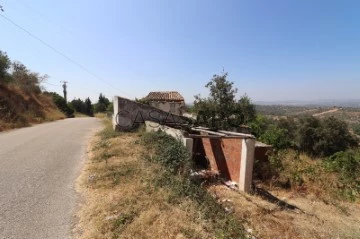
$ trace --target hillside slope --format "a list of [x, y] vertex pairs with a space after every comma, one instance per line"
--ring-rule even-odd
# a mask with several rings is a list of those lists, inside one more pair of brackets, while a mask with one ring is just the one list
[[36, 93], [17, 86], [9, 84], [5, 85], [0, 83], [0, 131], [32, 125], [33, 124], [65, 118], [65, 115], [61, 112], [58, 109], [53, 102], [52, 98], [41, 93]]

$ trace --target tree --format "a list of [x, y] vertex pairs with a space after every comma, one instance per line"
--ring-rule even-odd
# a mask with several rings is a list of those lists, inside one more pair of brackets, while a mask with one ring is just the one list
[[241, 99], [237, 101], [235, 96], [237, 92], [236, 88], [233, 87], [234, 83], [227, 80], [228, 73], [224, 73], [221, 75], [214, 75], [210, 81], [204, 86], [210, 90], [210, 96], [202, 99], [200, 95], [195, 95], [194, 110], [197, 115], [197, 123], [214, 129], [231, 129], [245, 123], [247, 123], [256, 118], [256, 112], [255, 107], [248, 96], [244, 95]]
[[105, 97], [105, 96], [101, 94], [103, 93], [100, 93], [99, 99], [97, 104], [95, 104], [95, 112], [106, 112], [107, 108], [108, 107], [110, 103], [109, 99]]
[[11, 62], [9, 58], [6, 53], [0, 50], [0, 83], [5, 82], [5, 84], [8, 80], [9, 75], [8, 73], [9, 68], [10, 70]]
[[89, 96], [85, 101], [85, 114], [86, 114], [92, 117], [93, 115], [94, 117], [94, 113], [92, 103], [90, 99], [89, 100]]
[[69, 118], [75, 117], [74, 116], [74, 110], [72, 105], [67, 103], [64, 98], [55, 92], [45, 92], [43, 93], [52, 96], [53, 100], [55, 104], [58, 108], [61, 111]]
[[113, 113], [114, 109], [113, 103], [111, 101], [106, 110], [106, 111], [110, 113]]
[[252, 102], [250, 98], [245, 94], [240, 98], [235, 107], [236, 109], [236, 119], [235, 119], [238, 124], [246, 124], [255, 120], [256, 116], [256, 110], [255, 106]]
[[82, 110], [82, 105], [86, 104], [79, 98], [80, 99], [75, 99], [71, 101], [71, 103], [73, 107], [76, 112], [80, 112], [81, 114]]
[[349, 148], [356, 146], [357, 142], [355, 138], [350, 134], [348, 126], [345, 122], [335, 118], [336, 117], [331, 117], [320, 120], [314, 117], [307, 117], [300, 120], [300, 126], [298, 130], [298, 141], [300, 150], [312, 155], [317, 156], [329, 156], [337, 152], [343, 151]]
[[29, 92], [41, 93], [40, 84], [41, 82], [45, 81], [50, 77], [46, 74], [42, 76], [38, 73], [29, 71], [26, 66], [21, 63], [21, 62], [16, 61], [12, 63], [12, 77], [13, 81], [23, 89]]
[[278, 127], [279, 126], [274, 125], [270, 125], [268, 129], [260, 136], [260, 140], [265, 143], [272, 145], [275, 149], [285, 149], [290, 147], [291, 145], [291, 141], [288, 137], [288, 132], [286, 129]]

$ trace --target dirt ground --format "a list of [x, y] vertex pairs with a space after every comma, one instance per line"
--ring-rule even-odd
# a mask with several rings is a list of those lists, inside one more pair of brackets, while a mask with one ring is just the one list
[[232, 190], [223, 185], [215, 185], [208, 188], [209, 190], [221, 202], [226, 202], [231, 207], [238, 218], [244, 222], [245, 228], [257, 238], [322, 238], [327, 239], [334, 238], [360, 238], [360, 205], [351, 203], [327, 204], [311, 195], [298, 195], [283, 190], [270, 192], [260, 189], [252, 195], [246, 194]]

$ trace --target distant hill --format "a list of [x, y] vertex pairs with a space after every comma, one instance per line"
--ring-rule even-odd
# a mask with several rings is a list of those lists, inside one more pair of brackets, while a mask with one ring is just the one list
[[360, 99], [349, 99], [339, 100], [326, 99], [322, 100], [302, 101], [294, 101], [290, 100], [286, 101], [256, 101], [255, 104], [260, 105], [280, 105], [295, 106], [299, 106], [326, 107], [330, 107], [334, 106], [341, 107], [353, 107], [360, 108]]

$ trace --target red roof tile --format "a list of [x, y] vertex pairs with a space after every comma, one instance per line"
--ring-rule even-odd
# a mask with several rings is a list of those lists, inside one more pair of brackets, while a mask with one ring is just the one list
[[167, 91], [165, 92], [151, 92], [145, 97], [149, 100], [154, 101], [168, 101], [172, 102], [173, 101], [184, 101], [183, 95], [182, 97], [181, 94], [175, 91]]

